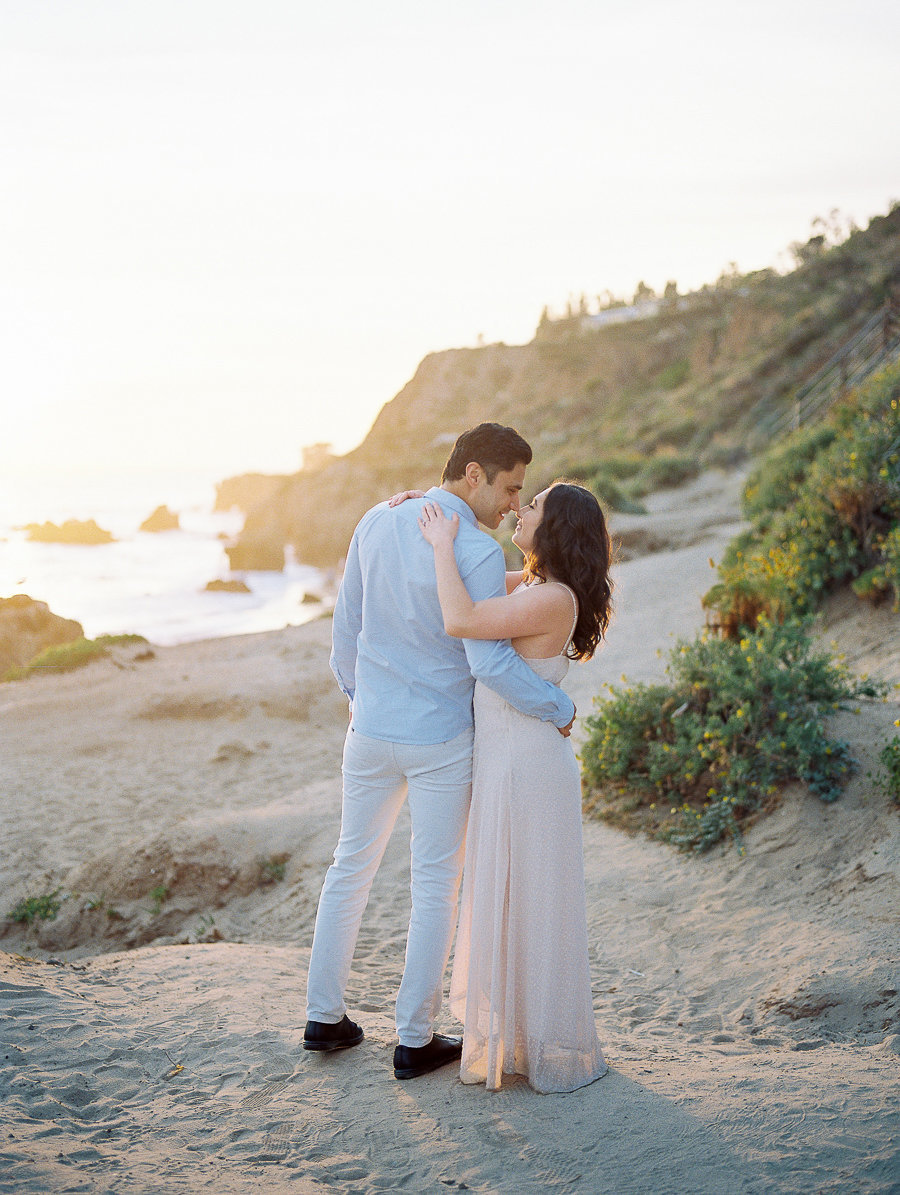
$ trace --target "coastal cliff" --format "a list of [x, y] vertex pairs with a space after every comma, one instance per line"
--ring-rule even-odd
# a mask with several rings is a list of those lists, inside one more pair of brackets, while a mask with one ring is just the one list
[[900, 206], [830, 247], [821, 236], [793, 248], [797, 268], [782, 276], [769, 269], [748, 275], [724, 274], [715, 285], [682, 297], [667, 287], [667, 298], [589, 315], [579, 312], [555, 320], [543, 317], [532, 342], [517, 347], [501, 344], [452, 349], [426, 356], [407, 385], [382, 409], [364, 441], [355, 450], [318, 468], [283, 477], [250, 476], [223, 481], [217, 504], [237, 505], [247, 513], [243, 531], [228, 551], [234, 569], [282, 568], [287, 547], [302, 563], [331, 568], [341, 561], [356, 523], [368, 507], [399, 489], [436, 484], [452, 443], [461, 431], [485, 419], [516, 425], [534, 447], [528, 488], [539, 488], [558, 475], [584, 480], [612, 510], [637, 513], [643, 495], [688, 480], [706, 467], [735, 466], [766, 444], [773, 420], [789, 408], [792, 394], [883, 302], [891, 287], [900, 284]]

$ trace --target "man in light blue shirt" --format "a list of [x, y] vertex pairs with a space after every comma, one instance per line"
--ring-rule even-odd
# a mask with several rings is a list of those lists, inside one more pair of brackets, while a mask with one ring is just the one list
[[458, 640], [446, 635], [436, 587], [433, 551], [420, 532], [417, 520], [423, 501], [437, 502], [447, 513], [461, 516], [455, 549], [462, 577], [474, 601], [506, 593], [503, 550], [477, 524], [496, 529], [507, 512], [519, 510], [519, 495], [532, 449], [513, 429], [488, 422], [461, 435], [445, 467], [441, 483], [420, 500], [392, 508], [382, 502], [363, 517], [353, 536], [334, 613], [332, 669], [350, 703], [351, 717], [343, 758], [344, 787], [341, 835], [321, 893], [308, 977], [305, 1049], [330, 1050], [356, 1045], [364, 1031], [347, 1017], [344, 995], [362, 916], [373, 880], [403, 800], [408, 797], [413, 830], [411, 868], [412, 907], [404, 972], [396, 1002], [398, 1044], [393, 1061], [397, 1078], [414, 1078], [461, 1056], [461, 1040], [433, 1033], [454, 926], [470, 794], [473, 732], [472, 695], [476, 678], [523, 712], [554, 724], [567, 735], [574, 719], [574, 705], [563, 691], [537, 676], [506, 641]]

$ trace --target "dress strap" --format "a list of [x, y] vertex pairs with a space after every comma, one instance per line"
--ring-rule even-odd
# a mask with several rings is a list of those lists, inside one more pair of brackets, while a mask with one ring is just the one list
[[562, 582], [557, 581], [553, 581], [548, 583], [559, 585], [568, 591], [573, 600], [574, 608], [574, 614], [572, 626], [567, 639], [559, 654], [561, 655], [565, 654], [572, 640], [577, 624], [579, 610], [577, 597], [573, 590], [567, 585]]

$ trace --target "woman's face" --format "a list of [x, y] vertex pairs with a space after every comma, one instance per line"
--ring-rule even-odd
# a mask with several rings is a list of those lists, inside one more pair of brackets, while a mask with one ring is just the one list
[[532, 550], [535, 531], [541, 521], [544, 502], [549, 492], [549, 488], [536, 495], [526, 506], [520, 507], [516, 529], [512, 537], [512, 541], [525, 556]]

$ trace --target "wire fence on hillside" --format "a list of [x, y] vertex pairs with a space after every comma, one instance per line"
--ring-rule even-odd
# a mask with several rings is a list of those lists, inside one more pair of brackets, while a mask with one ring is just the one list
[[894, 293], [885, 303], [804, 385], [794, 392], [790, 407], [770, 421], [765, 430], [769, 437], [776, 438], [813, 421], [825, 413], [831, 405], [880, 367], [900, 357], [900, 294]]

